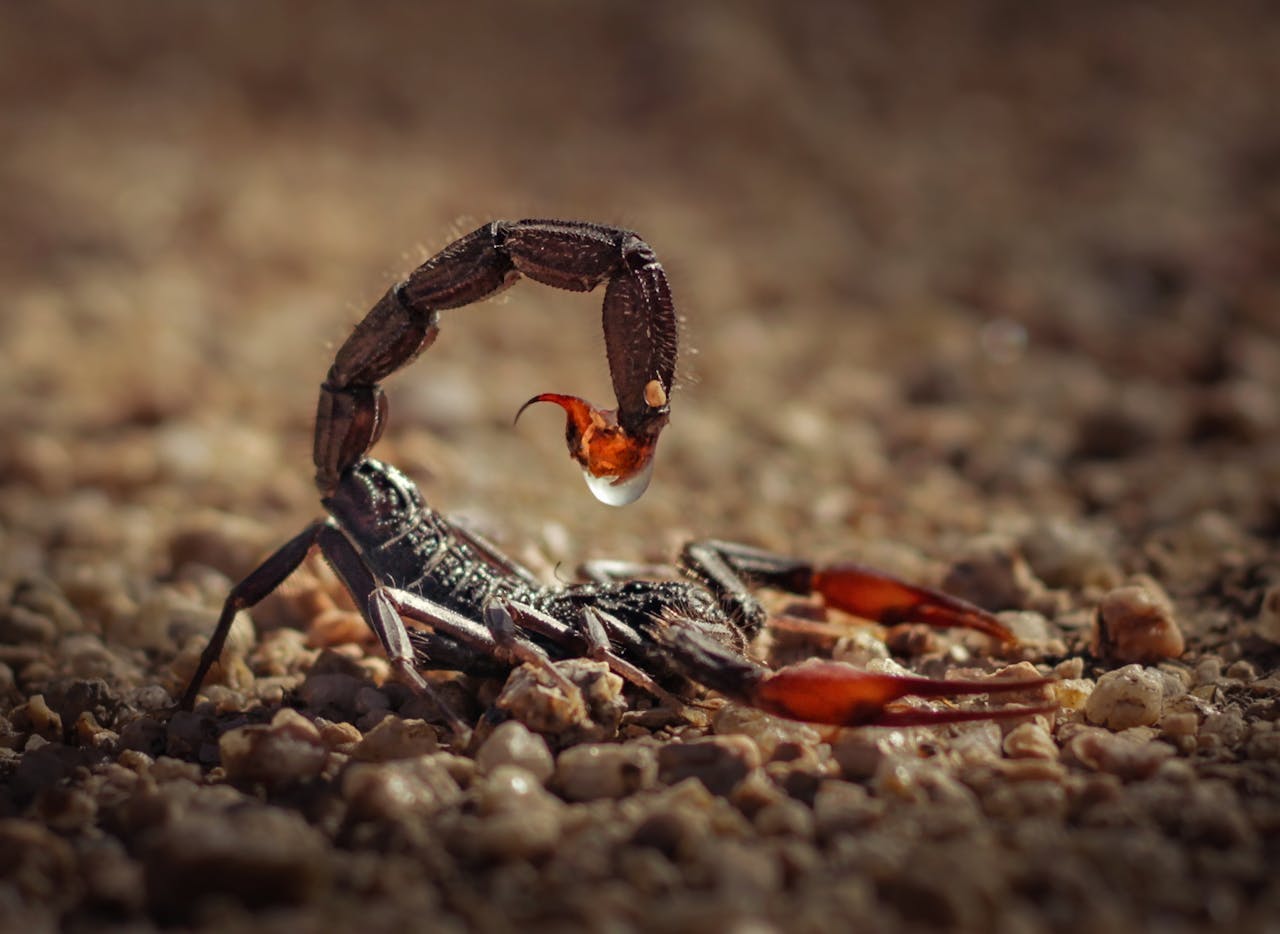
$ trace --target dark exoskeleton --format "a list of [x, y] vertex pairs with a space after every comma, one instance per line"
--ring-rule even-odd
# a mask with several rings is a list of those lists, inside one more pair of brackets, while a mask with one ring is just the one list
[[[397, 469], [366, 456], [385, 424], [387, 406], [378, 383], [434, 341], [439, 310], [482, 299], [522, 276], [580, 292], [607, 281], [604, 305], [605, 342], [619, 408], [603, 411], [575, 397], [549, 393], [534, 397], [566, 409], [568, 447], [599, 497], [615, 504], [634, 500], [646, 486], [658, 435], [667, 421], [676, 353], [676, 320], [664, 273], [650, 248], [632, 232], [562, 220], [488, 224], [442, 251], [388, 292], [343, 345], [321, 391], [315, 450], [318, 483], [328, 515], [288, 541], [234, 588], [180, 703], [188, 710], [221, 650], [236, 613], [271, 594], [316, 546], [337, 573], [385, 650], [395, 675], [418, 692], [435, 696], [420, 670], [451, 669], [482, 676], [503, 674], [519, 663], [532, 663], [572, 690], [553, 662], [570, 657], [594, 657], [631, 684], [670, 703], [691, 695], [696, 683], [777, 715], [833, 725], [919, 725], [1022, 716], [1047, 710], [1046, 706], [936, 710], [892, 705], [903, 698], [1021, 691], [1045, 685], [1047, 679], [947, 681], [860, 671], [846, 664], [814, 659], [774, 671], [750, 657], [749, 644], [768, 619], [751, 588], [764, 587], [801, 595], [820, 595], [827, 606], [884, 623], [909, 621], [974, 629], [1006, 643], [1014, 638], [991, 614], [938, 591], [915, 586], [855, 564], [823, 566], [739, 545], [707, 541], [686, 546], [680, 560], [689, 580], [593, 580], [565, 587], [547, 587], [484, 540], [429, 508], [412, 482]], [[456, 731], [466, 728], [443, 703], [439, 706]]]

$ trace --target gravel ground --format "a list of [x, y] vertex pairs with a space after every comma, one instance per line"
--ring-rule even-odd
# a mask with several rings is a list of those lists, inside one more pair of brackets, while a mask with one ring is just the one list
[[[18, 930], [606, 929], [611, 930], [1276, 930], [1280, 911], [1280, 235], [1280, 21], [1267, 4], [803, 4], [473, 4], [433, 14], [426, 5], [212, 4], [11, 4], [0, 15], [0, 928]], [[639, 229], [667, 266], [685, 324], [681, 375], [652, 490], [624, 511], [594, 504], [564, 457], [558, 414], [533, 410], [513, 429], [515, 407], [540, 390], [609, 398], [597, 301], [524, 284], [491, 303], [450, 313], [435, 348], [388, 384], [394, 420], [377, 453], [551, 581], [588, 557], [668, 561], [682, 540], [713, 535], [826, 559], [855, 558], [998, 610], [1023, 643], [996, 655], [981, 639], [838, 622], [847, 634], [821, 645], [780, 636], [758, 650], [777, 664], [808, 653], [932, 674], [1016, 667], [1055, 675], [1056, 715], [945, 728], [832, 730], [776, 721], [711, 696], [701, 716], [667, 717], [587, 661], [564, 666], [588, 703], [576, 707], [525, 668], [498, 682], [439, 675], [439, 689], [480, 726], [461, 749], [425, 703], [397, 687], [325, 568], [315, 561], [239, 623], [195, 713], [170, 711], [231, 583], [318, 513], [309, 460], [315, 388], [347, 330], [391, 282], [456, 235], [494, 217], [580, 217]]]

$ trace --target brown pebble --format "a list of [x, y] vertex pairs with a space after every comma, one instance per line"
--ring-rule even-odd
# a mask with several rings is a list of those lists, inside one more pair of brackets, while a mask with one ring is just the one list
[[143, 835], [137, 846], [146, 873], [146, 890], [153, 909], [170, 917], [191, 917], [207, 901], [231, 898], [249, 907], [298, 904], [316, 898], [327, 886], [332, 876], [332, 863], [323, 836], [294, 811], [243, 804], [210, 812], [180, 813], [177, 818]]
[[1015, 543], [998, 535], [973, 540], [952, 566], [942, 583], [942, 589], [947, 593], [992, 611], [1030, 608], [1031, 603], [1044, 594], [1045, 588], [1019, 553]]
[[763, 759], [770, 760], [780, 755], [785, 758], [795, 758], [795, 750], [814, 750], [821, 745], [822, 734], [810, 724], [772, 716], [752, 707], [736, 704], [726, 704], [714, 713], [712, 720], [712, 728], [716, 734], [723, 735], [739, 734], [750, 738], [758, 746]]
[[351, 810], [351, 816], [358, 819], [397, 822], [416, 820], [456, 803], [461, 797], [462, 792], [444, 764], [431, 755], [388, 763], [352, 763], [342, 772], [341, 791]]
[[886, 803], [871, 796], [864, 786], [841, 781], [830, 780], [822, 783], [815, 796], [813, 810], [816, 830], [821, 840], [848, 834], [859, 834], [878, 821], [886, 810]]
[[269, 725], [252, 725], [228, 731], [219, 740], [220, 759], [229, 780], [236, 782], [260, 782], [269, 786], [286, 785], [313, 777], [323, 770], [328, 752], [315, 725], [294, 710], [287, 708], [278, 712]]
[[0, 642], [7, 645], [48, 645], [53, 643], [57, 636], [57, 630], [53, 621], [23, 606], [11, 606], [0, 613]]
[[322, 741], [330, 750], [349, 751], [349, 747], [361, 741], [363, 735], [354, 725], [346, 722], [334, 722], [321, 718], [316, 718], [315, 725], [320, 732]]
[[527, 860], [541, 856], [555, 848], [562, 834], [565, 805], [547, 791], [532, 774], [516, 766], [504, 765], [482, 779], [473, 790], [477, 814], [469, 817], [455, 842], [469, 857], [503, 860]]
[[407, 720], [393, 714], [385, 714], [377, 725], [367, 732], [351, 751], [353, 758], [363, 761], [383, 761], [412, 758], [436, 752], [439, 746], [437, 732], [431, 725], [422, 720]]
[[790, 798], [783, 798], [766, 805], [756, 812], [753, 822], [757, 830], [765, 836], [782, 836], [808, 839], [813, 836], [815, 828], [815, 819], [812, 811], [800, 802]]
[[75, 884], [75, 857], [71, 845], [65, 840], [35, 821], [11, 819], [0, 820], [0, 875], [26, 899], [57, 904], [65, 893], [72, 891]]
[[1003, 739], [1003, 751], [1011, 758], [1022, 759], [1028, 758], [1046, 760], [1056, 760], [1058, 756], [1058, 749], [1047, 729], [1037, 723], [1023, 722], [1014, 727]]
[[1097, 608], [1091, 650], [1103, 659], [1126, 663], [1135, 662], [1148, 664], [1181, 656], [1185, 648], [1184, 637], [1174, 617], [1169, 599], [1154, 582], [1148, 581], [1141, 585], [1124, 586], [1111, 591], [1104, 596]]
[[20, 730], [32, 732], [49, 741], [60, 741], [63, 733], [63, 724], [61, 716], [50, 708], [43, 694], [33, 694], [26, 704], [13, 711], [14, 722]]
[[1001, 777], [1010, 782], [1029, 782], [1060, 781], [1066, 771], [1063, 765], [1057, 761], [1041, 758], [1005, 759], [998, 764], [996, 770]]
[[1066, 732], [1064, 740], [1064, 758], [1068, 763], [1112, 774], [1126, 781], [1150, 777], [1168, 759], [1175, 754], [1174, 747], [1162, 742], [1144, 742], [1122, 734], [1116, 734], [1100, 728], [1077, 725], [1075, 729]]
[[622, 694], [623, 680], [609, 670], [607, 664], [583, 659], [571, 659], [557, 663], [556, 667], [578, 690], [576, 694], [569, 695], [544, 672], [526, 664], [515, 669], [508, 678], [495, 704], [537, 733], [560, 736], [564, 743], [607, 739], [615, 735], [626, 707]]
[[367, 684], [361, 679], [346, 673], [327, 673], [318, 671], [313, 668], [299, 689], [299, 694], [309, 708], [319, 711], [329, 708], [341, 711], [353, 711], [356, 696]]
[[658, 769], [660, 780], [667, 784], [675, 784], [687, 778], [696, 778], [715, 795], [727, 795], [735, 785], [761, 764], [760, 748], [747, 736], [729, 735], [702, 738], [683, 743], [665, 745], [658, 750]]

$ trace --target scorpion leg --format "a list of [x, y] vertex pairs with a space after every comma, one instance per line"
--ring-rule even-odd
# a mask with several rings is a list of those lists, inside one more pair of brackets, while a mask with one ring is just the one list
[[617, 505], [637, 499], [646, 486], [658, 437], [667, 420], [677, 352], [676, 318], [665, 274], [650, 247], [631, 231], [580, 222], [527, 220], [514, 222], [492, 222], [454, 242], [391, 288], [367, 314], [338, 352], [320, 392], [314, 450], [317, 483], [323, 495], [332, 494], [342, 473], [366, 454], [380, 436], [386, 421], [386, 404], [379, 382], [417, 357], [439, 335], [438, 311], [477, 302], [508, 287], [521, 276], [569, 291], [588, 291], [608, 281], [602, 310], [607, 353], [618, 409], [604, 411], [576, 397], [547, 393], [530, 400], [556, 402], [567, 412], [566, 441], [597, 496]]
[[727, 609], [755, 630], [764, 622], [764, 612], [749, 590], [751, 586], [767, 587], [803, 596], [819, 594], [827, 605], [848, 613], [888, 625], [905, 622], [917, 622], [940, 628], [951, 627], [974, 629], [1006, 643], [1015, 641], [1013, 634], [988, 611], [942, 592], [911, 584], [867, 567], [850, 562], [824, 566], [747, 546], [717, 541], [707, 541], [687, 545], [681, 559], [691, 573], [715, 591]]
[[413, 654], [402, 622], [376, 602], [377, 585], [359, 554], [342, 533], [328, 522], [317, 521], [282, 546], [232, 589], [225, 602], [218, 622], [179, 703], [180, 709], [191, 710], [208, 670], [220, 656], [235, 616], [240, 610], [252, 607], [278, 588], [301, 564], [313, 546], [319, 546], [323, 555], [338, 574], [362, 611], [366, 621], [378, 637], [397, 675], [420, 693], [430, 696], [459, 735], [465, 735], [466, 727], [438, 696], [412, 665]]
[[225, 601], [220, 616], [195, 670], [179, 702], [179, 710], [191, 710], [203, 682], [213, 664], [219, 659], [237, 612], [255, 605], [278, 588], [300, 565], [327, 526], [325, 522], [317, 521], [287, 542], [242, 580], [233, 587]]
[[535, 608], [516, 602], [503, 604], [503, 609], [523, 627], [573, 652], [582, 652], [591, 659], [605, 662], [613, 673], [671, 706], [681, 708], [684, 704], [663, 688], [649, 675], [614, 651], [609, 634], [625, 632], [639, 645], [640, 638], [617, 618], [594, 607], [583, 607], [581, 614], [581, 627], [577, 630]]
[[322, 554], [341, 579], [366, 622], [381, 643], [396, 678], [416, 692], [432, 699], [458, 738], [466, 737], [469, 733], [467, 726], [414, 667], [414, 652], [403, 622], [385, 598], [384, 593], [363, 558], [342, 532], [332, 525], [324, 524], [317, 535]]
[[[394, 612], [396, 625], [403, 633], [404, 625], [401, 616], [426, 625], [483, 655], [513, 663], [529, 663], [547, 672], [568, 695], [578, 692], [576, 686], [557, 670], [547, 652], [523, 635], [515, 624], [505, 606], [494, 604], [486, 608], [484, 625], [432, 600], [407, 591], [384, 587], [379, 590], [379, 596]], [[410, 638], [406, 632], [406, 645]]]
[[615, 631], [624, 625], [621, 621], [607, 613], [592, 607], [586, 607], [583, 611], [583, 637], [587, 644], [588, 655], [594, 659], [605, 661], [613, 672], [638, 687], [659, 698], [664, 704], [677, 710], [683, 709], [686, 704], [663, 688], [641, 669], [619, 656], [612, 650], [606, 626]]
[[493, 604], [486, 607], [484, 613], [486, 624], [504, 651], [514, 660], [532, 665], [548, 673], [566, 695], [572, 697], [579, 694], [577, 687], [564, 675], [555, 666], [549, 655], [533, 642], [523, 638], [510, 612], [502, 604]]
[[1053, 679], [942, 680], [868, 672], [840, 662], [812, 659], [772, 671], [708, 637], [692, 622], [673, 620], [655, 633], [693, 679], [727, 696], [781, 717], [835, 726], [922, 726], [981, 720], [1012, 719], [1056, 710], [1054, 703], [980, 710], [932, 710], [891, 704], [909, 697], [949, 697], [1033, 690], [1051, 683]]

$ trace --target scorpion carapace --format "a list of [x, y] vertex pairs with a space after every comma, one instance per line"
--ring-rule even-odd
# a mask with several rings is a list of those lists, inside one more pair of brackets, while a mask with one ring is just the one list
[[317, 484], [323, 496], [335, 490], [343, 472], [365, 456], [380, 436], [386, 421], [386, 402], [379, 383], [428, 348], [439, 333], [439, 312], [476, 302], [502, 291], [523, 276], [564, 290], [586, 292], [607, 281], [603, 304], [605, 348], [618, 407], [602, 410], [578, 397], [546, 392], [529, 401], [554, 402], [566, 410], [569, 453], [580, 465], [594, 494], [604, 502], [620, 506], [638, 499], [648, 485], [656, 442], [670, 415], [669, 402], [677, 360], [677, 320], [666, 276], [652, 249], [632, 231], [589, 223], [551, 220], [493, 221], [456, 241], [418, 267], [377, 302], [338, 351], [319, 395], [314, 452]]
[[[548, 587], [495, 547], [429, 508], [412, 482], [397, 469], [366, 456], [385, 426], [386, 404], [379, 382], [430, 344], [438, 333], [438, 309], [457, 307], [494, 293], [520, 276], [581, 292], [607, 280], [604, 321], [608, 360], [618, 401], [617, 411], [602, 411], [578, 398], [545, 392], [530, 401], [555, 402], [567, 412], [569, 446], [599, 496], [623, 503], [643, 493], [657, 437], [667, 421], [676, 354], [676, 321], [666, 279], [650, 248], [632, 232], [563, 220], [490, 223], [451, 245], [386, 293], [340, 349], [321, 391], [315, 443], [317, 480], [328, 515], [289, 540], [232, 589], [180, 703], [190, 710], [206, 675], [219, 657], [236, 613], [271, 594], [317, 547], [338, 575], [388, 656], [394, 675], [420, 693], [435, 696], [421, 670], [444, 668], [485, 676], [502, 674], [518, 664], [534, 664], [568, 691], [576, 689], [555, 667], [556, 661], [583, 655], [603, 662], [625, 681], [675, 707], [699, 685], [780, 716], [834, 725], [920, 725], [1018, 717], [1051, 709], [1045, 706], [936, 710], [894, 705], [903, 698], [1023, 691], [1044, 685], [1047, 679], [943, 681], [862, 671], [839, 662], [810, 660], [773, 671], [750, 656], [750, 643], [769, 619], [752, 588], [821, 597], [827, 606], [882, 623], [914, 622], [976, 630], [1004, 643], [1014, 638], [990, 613], [957, 599], [853, 564], [823, 566], [740, 545], [712, 541], [687, 545], [680, 558], [687, 580], [616, 580], [604, 573], [577, 585]], [[436, 697], [443, 715], [460, 736], [468, 728]]]

